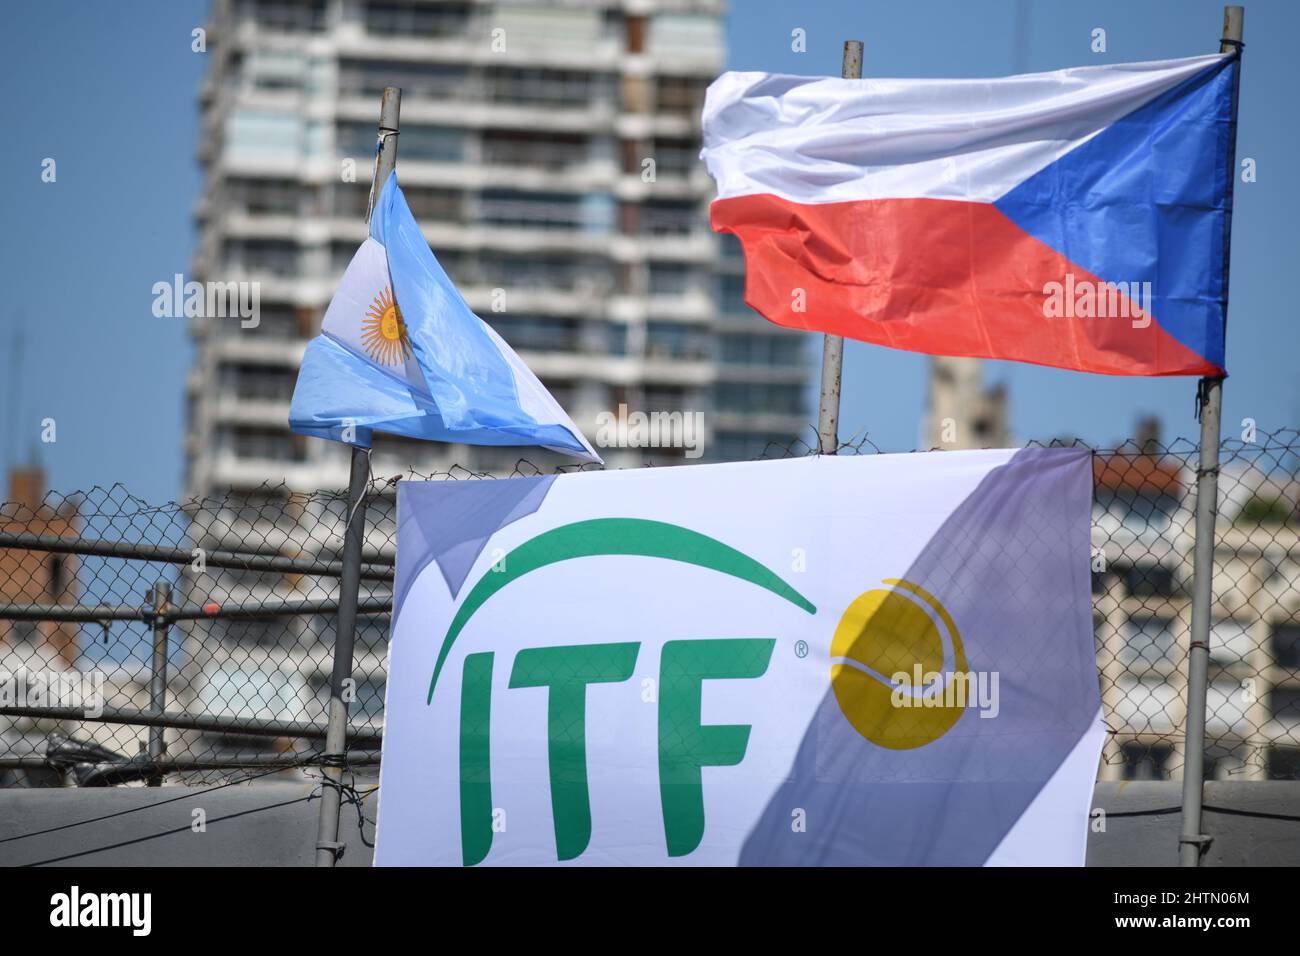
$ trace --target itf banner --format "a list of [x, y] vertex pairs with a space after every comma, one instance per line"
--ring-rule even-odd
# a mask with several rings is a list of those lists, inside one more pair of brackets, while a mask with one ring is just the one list
[[399, 538], [376, 853], [379, 865], [430, 864], [1083, 864], [1090, 802], [1103, 736], [1092, 628], [1089, 571], [1092, 470], [1087, 450], [1029, 449], [806, 459], [483, 481], [402, 482], [398, 498]]

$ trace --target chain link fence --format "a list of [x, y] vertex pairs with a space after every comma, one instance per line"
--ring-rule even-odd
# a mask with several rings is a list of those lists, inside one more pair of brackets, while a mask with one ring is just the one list
[[[24, 488], [0, 509], [0, 786], [186, 782], [307, 767], [320, 755], [327, 707], [346, 492], [297, 493], [276, 485], [241, 494], [153, 507], [117, 485], [66, 495]], [[1102, 779], [1162, 779], [1181, 776], [1190, 606], [1196, 445], [1182, 440], [1166, 446], [1150, 441], [1094, 451], [1093, 607], [1104, 716], [1110, 731], [1100, 774]], [[1300, 433], [1290, 429], [1224, 442], [1216, 546], [1206, 776], [1240, 779], [1300, 778]], [[358, 623], [348, 764], [377, 765], [382, 728], [387, 640], [396, 541], [395, 494], [398, 480], [492, 480], [492, 476], [454, 467], [447, 472], [372, 479]], [[814, 448], [800, 442], [768, 448], [762, 459], [809, 455]], [[844, 444], [840, 454], [879, 454], [866, 439]], [[520, 458], [509, 475], [539, 475], [543, 470]]]

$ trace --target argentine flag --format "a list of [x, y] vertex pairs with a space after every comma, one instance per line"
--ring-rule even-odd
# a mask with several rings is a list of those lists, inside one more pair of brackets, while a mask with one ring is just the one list
[[307, 345], [291, 403], [289, 423], [293, 432], [369, 447], [374, 430], [428, 440], [483, 445], [536, 445], [597, 464], [602, 461], [574, 423], [508, 344], [470, 309], [432, 253], [403, 196], [393, 172], [384, 185], [371, 218], [369, 235], [352, 259], [324, 316], [321, 334]]

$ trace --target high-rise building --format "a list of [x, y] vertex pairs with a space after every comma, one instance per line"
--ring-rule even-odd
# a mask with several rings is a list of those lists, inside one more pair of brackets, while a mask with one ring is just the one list
[[[339, 276], [364, 236], [380, 92], [390, 84], [404, 90], [397, 167], [410, 205], [435, 253], [470, 303], [517, 350], [593, 440], [603, 411], [701, 411], [704, 461], [749, 457], [808, 432], [806, 338], [768, 325], [745, 310], [739, 258], [707, 226], [707, 205], [714, 187], [698, 157], [703, 90], [723, 66], [723, 10], [719, 0], [600, 0], [563, 4], [399, 0], [216, 0], [207, 38], [211, 69], [202, 90], [202, 162], [206, 171], [194, 279], [259, 283], [260, 321], [254, 329], [237, 318], [192, 319], [197, 350], [189, 386], [188, 492], [198, 494], [284, 479], [295, 490], [343, 486], [347, 480], [344, 449], [290, 435], [286, 411], [304, 343], [316, 330]], [[374, 465], [380, 474], [457, 463], [478, 471], [507, 471], [520, 455], [542, 465], [552, 458], [532, 450], [450, 447], [379, 438]], [[601, 452], [613, 467], [683, 459], [687, 448], [605, 449]]]
[[[199, 240], [192, 280], [257, 283], [260, 319], [255, 328], [236, 317], [191, 319], [196, 354], [188, 385], [187, 493], [196, 497], [236, 493], [228, 510], [195, 513], [195, 541], [217, 548], [253, 540], [300, 546], [304, 525], [324, 553], [338, 546], [336, 513], [293, 514], [294, 502], [258, 489], [283, 480], [289, 493], [346, 486], [346, 448], [290, 434], [286, 417], [300, 359], [350, 258], [365, 237], [380, 95], [386, 85], [403, 89], [397, 168], [406, 197], [435, 254], [474, 310], [512, 345], [613, 466], [752, 458], [809, 435], [809, 338], [767, 323], [745, 308], [739, 247], [710, 232], [706, 210], [715, 188], [698, 156], [704, 88], [724, 67], [722, 0], [572, 0], [563, 4], [472, 0], [215, 0], [206, 38], [210, 69], [201, 91], [204, 191], [197, 209]], [[201, 707], [268, 717], [302, 713], [277, 703], [321, 691], [332, 622], [322, 619], [314, 634], [287, 635], [283, 622], [218, 622], [202, 638], [247, 647], [245, 672], [196, 675]], [[378, 476], [446, 469], [454, 463], [478, 472], [509, 473], [521, 456], [544, 470], [562, 459], [537, 449], [448, 446], [377, 436], [371, 465]], [[600, 441], [599, 425], [624, 413], [682, 412], [703, 423], [703, 434], [680, 433], [690, 447], [611, 447]], [[298, 585], [253, 574], [232, 596], [263, 597]], [[382, 670], [382, 647], [359, 650], [359, 670]]]

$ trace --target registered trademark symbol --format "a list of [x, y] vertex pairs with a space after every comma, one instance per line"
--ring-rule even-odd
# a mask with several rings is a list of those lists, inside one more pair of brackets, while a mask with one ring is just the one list
[[796, 656], [800, 658], [806, 658], [809, 653], [809, 646], [807, 642], [803, 640], [800, 640], [796, 642], [794, 649]]

